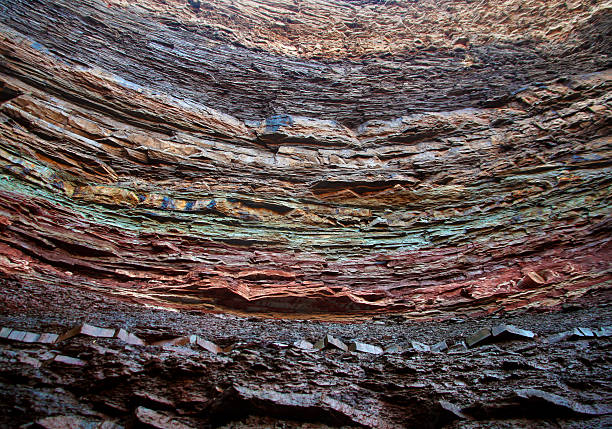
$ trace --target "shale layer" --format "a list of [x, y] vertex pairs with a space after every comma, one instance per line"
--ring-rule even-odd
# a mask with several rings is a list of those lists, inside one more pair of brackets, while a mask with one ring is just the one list
[[337, 316], [393, 311], [427, 318], [450, 312], [483, 312], [534, 305], [550, 306], [610, 285], [610, 92], [612, 73], [609, 69], [610, 3], [532, 1], [517, 9], [505, 3], [436, 2], [379, 4], [340, 2], [260, 3], [140, 2], [87, 0], [82, 2], [11, 1], [0, 4], [0, 79], [2, 83], [0, 115], [0, 269], [4, 276], [25, 281], [72, 285], [130, 300], [184, 308]]

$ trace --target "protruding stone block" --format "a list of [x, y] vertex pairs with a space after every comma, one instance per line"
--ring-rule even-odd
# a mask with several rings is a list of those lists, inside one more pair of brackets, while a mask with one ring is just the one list
[[483, 343], [488, 340], [492, 337], [491, 328], [483, 328], [471, 336], [466, 339], [466, 344], [470, 348]]
[[384, 350], [380, 347], [356, 341], [354, 341], [349, 344], [349, 350], [351, 351], [364, 353], [377, 354], [382, 354]]
[[118, 330], [117, 329], [116, 338], [117, 338], [123, 341], [128, 344], [133, 345], [145, 345], [145, 342], [141, 339], [135, 335], [129, 332], [122, 328]]
[[494, 326], [491, 330], [492, 335], [498, 339], [509, 339], [513, 338], [532, 339], [536, 336], [532, 331], [525, 330], [517, 327], [513, 325], [499, 324], [501, 325]]
[[329, 348], [336, 348], [344, 351], [348, 351], [348, 346], [344, 343], [338, 339], [328, 334], [327, 334], [314, 345], [314, 348], [318, 350]]
[[84, 335], [101, 338], [114, 338], [116, 330], [111, 328], [101, 328], [85, 323], [75, 327], [63, 334], [59, 336], [56, 342], [60, 342], [68, 339], [78, 335]]

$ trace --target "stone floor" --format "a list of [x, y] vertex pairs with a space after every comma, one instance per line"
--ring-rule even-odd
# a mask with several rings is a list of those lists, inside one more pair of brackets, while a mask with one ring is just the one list
[[[22, 284], [5, 280], [0, 305], [0, 325], [25, 331], [61, 334], [81, 322], [104, 328], [123, 328], [148, 343], [194, 334], [220, 346], [217, 354], [194, 344], [172, 345], [131, 345], [119, 339], [78, 335], [53, 344], [27, 343], [3, 339], [0, 345], [0, 427], [61, 427], [262, 427], [287, 428], [362, 427], [609, 427], [612, 422], [611, 337], [568, 336], [554, 343], [554, 334], [580, 327], [594, 329], [612, 324], [608, 293], [592, 295], [553, 311], [524, 310], [475, 318], [465, 317], [442, 320], [408, 320], [400, 315], [380, 316], [370, 320], [350, 322], [264, 319], [227, 314], [182, 312], [115, 301], [105, 296], [91, 296], [91, 292], [49, 285]], [[467, 348], [457, 345], [483, 328], [506, 323], [534, 332], [536, 337], [499, 341], [495, 337]], [[350, 352], [331, 347], [320, 350], [304, 349], [293, 343], [303, 341], [314, 343], [329, 333], [345, 344], [355, 340], [387, 350], [380, 354]], [[451, 347], [441, 352], [418, 351], [424, 345], [435, 345], [443, 340]]]

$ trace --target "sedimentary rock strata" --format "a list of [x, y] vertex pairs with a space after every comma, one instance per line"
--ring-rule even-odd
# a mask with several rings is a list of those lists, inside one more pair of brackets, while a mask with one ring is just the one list
[[[572, 328], [612, 326], [607, 310], [611, 280], [611, 90], [612, 1], [402, 1], [146, 0], [0, 1], [0, 325], [17, 334], [4, 340], [1, 357], [23, 376], [14, 383], [5, 371], [0, 379], [16, 396], [15, 407], [24, 407], [34, 394], [24, 386], [63, 377], [65, 367], [91, 368], [92, 374], [57, 384], [72, 389], [70, 395], [40, 393], [72, 405], [35, 414], [41, 427], [110, 422], [148, 426], [220, 425], [254, 413], [273, 418], [307, 420], [309, 411], [323, 413], [317, 424], [389, 427], [426, 418], [433, 426], [502, 419], [526, 405], [525, 419], [547, 418], [533, 410], [544, 402], [553, 415], [598, 419], [604, 426], [609, 412], [593, 403], [609, 395], [605, 370], [610, 340], [564, 343], [578, 336]], [[240, 348], [230, 360], [205, 358], [216, 369], [195, 374], [217, 380], [202, 387], [207, 396], [196, 408], [206, 416], [179, 417], [190, 400], [171, 395], [171, 405], [138, 394], [124, 386], [113, 394], [127, 398], [125, 406], [83, 396], [73, 386], [87, 379], [107, 380], [93, 371], [110, 363], [102, 350], [71, 337], [55, 351], [46, 343], [15, 344], [22, 334], [59, 333], [88, 321], [123, 330], [120, 338], [151, 344], [172, 327], [171, 316], [176, 311], [211, 322], [210, 312], [257, 316], [359, 322], [332, 333], [312, 321], [280, 328], [282, 334], [296, 326], [309, 332], [290, 339], [303, 347], [278, 347], [259, 361]], [[500, 335], [510, 337], [542, 331], [547, 321], [496, 330], [488, 319], [458, 342], [438, 334], [435, 341], [397, 339], [400, 331], [380, 329], [379, 336], [353, 334], [398, 319], [435, 321], [497, 314], [579, 308], [592, 305], [598, 321], [557, 328], [554, 342], [538, 343], [537, 352], [554, 372], [494, 397], [470, 378], [471, 393], [461, 396], [459, 384], [444, 394], [445, 377], [431, 374], [450, 366], [445, 356], [412, 368], [408, 354], [399, 362], [388, 356], [395, 341], [418, 351], [452, 353]], [[566, 383], [587, 394], [567, 393], [556, 384], [563, 371], [559, 355], [590, 348], [599, 356], [585, 365], [597, 368], [582, 385]], [[161, 358], [143, 347], [125, 358], [114, 378], [150, 361], [169, 374], [192, 374], [169, 354]], [[454, 366], [453, 373], [506, 365], [504, 372], [518, 369], [494, 352]], [[173, 338], [195, 354], [189, 333], [206, 342], [213, 332], [176, 327]], [[120, 324], [129, 312], [151, 307], [163, 309], [163, 320], [153, 327], [145, 310], [136, 323]], [[359, 352], [383, 356], [384, 363], [346, 369], [336, 361], [354, 361]], [[395, 378], [397, 374], [431, 375], [425, 394]], [[267, 347], [252, 334], [265, 335], [255, 319], [245, 318], [239, 337]], [[339, 389], [361, 386], [346, 399], [330, 393], [313, 368], [321, 369]], [[317, 341], [333, 358], [320, 365], [301, 356]], [[300, 382], [283, 390], [274, 385], [289, 374], [288, 362], [300, 369]], [[235, 342], [226, 334], [205, 344], [221, 351]], [[244, 358], [257, 371], [279, 372], [274, 376], [250, 376]], [[26, 368], [38, 358], [45, 373], [32, 375]], [[519, 364], [520, 377], [531, 375], [532, 366]], [[131, 374], [141, 390], [146, 390], [146, 378]], [[230, 408], [244, 407], [245, 416], [228, 415]], [[90, 415], [83, 404], [90, 400], [99, 416]], [[100, 300], [116, 303], [99, 307], [87, 306]], [[38, 353], [53, 353], [52, 359], [32, 357]], [[159, 395], [161, 380], [149, 382]], [[181, 385], [181, 395], [198, 391]], [[122, 347], [108, 343], [112, 355]], [[51, 305], [57, 299], [70, 309]], [[368, 407], [355, 406], [360, 396]]]
[[[534, 76], [503, 74], [509, 80], [497, 89], [490, 78], [506, 62], [485, 55], [482, 65], [454, 65], [464, 72], [485, 73], [486, 78], [456, 73], [438, 64], [447, 55], [476, 53], [475, 43], [455, 49], [436, 36], [426, 50], [388, 44], [386, 54], [373, 44], [359, 61], [350, 49], [342, 59], [330, 53], [319, 60], [305, 53], [289, 55], [273, 44], [265, 53], [247, 40], [229, 39], [196, 30], [225, 9], [198, 12], [180, 3], [142, 5], [92, 2], [71, 3], [11, 2], [2, 6], [2, 165], [2, 271], [31, 281], [53, 281], [166, 304], [263, 312], [327, 313], [409, 311], [422, 316], [446, 308], [488, 311], [491, 304], [512, 308], [536, 301], [554, 305], [568, 293], [577, 294], [609, 284], [609, 117], [610, 72], [603, 68], [609, 54], [593, 42], [588, 62], [579, 61], [571, 55], [587, 55], [573, 44], [538, 36], [526, 48], [509, 34], [494, 36], [518, 49], [557, 55], [553, 45], [573, 52], [557, 59], [574, 63], [567, 66], [546, 60], [535, 65], [508, 49], [503, 54], [526, 74], [544, 68], [548, 79], [537, 83]], [[269, 75], [261, 79], [256, 70], [228, 76], [233, 67], [264, 68], [263, 57], [288, 72], [307, 65], [332, 73], [335, 67], [360, 67], [353, 74], [339, 76], [330, 89], [318, 80], [310, 83], [319, 95], [312, 99], [300, 79]], [[605, 3], [578, 14], [567, 40], [582, 32], [606, 30]], [[292, 101], [269, 110], [254, 108], [248, 97], [262, 98], [274, 81], [277, 96]], [[466, 97], [440, 92], [439, 99], [427, 93], [439, 85], [453, 89], [453, 82], [477, 91]], [[395, 16], [400, 6], [343, 5]], [[393, 87], [393, 94], [367, 95], [359, 87], [373, 88], [374, 81]], [[374, 66], [383, 63], [397, 68], [395, 77], [387, 76]], [[197, 61], [211, 61], [212, 82], [198, 74], [206, 67]], [[354, 109], [363, 111], [358, 127], [349, 116]], [[533, 272], [541, 280], [535, 285], [521, 280]], [[414, 87], [405, 91], [397, 78], [404, 76]], [[151, 44], [154, 38], [166, 40], [161, 50]], [[429, 83], [410, 76], [419, 69]], [[128, 44], [127, 35], [146, 39]], [[479, 47], [489, 49], [502, 42], [498, 40]], [[417, 66], [421, 55], [434, 58]], [[177, 26], [161, 22], [170, 15]], [[334, 47], [335, 37], [320, 42]], [[232, 61], [220, 55], [230, 49]], [[57, 19], [65, 26], [50, 26]]]

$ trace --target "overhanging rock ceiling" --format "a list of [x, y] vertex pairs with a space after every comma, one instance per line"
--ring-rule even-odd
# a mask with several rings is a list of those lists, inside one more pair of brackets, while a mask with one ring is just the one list
[[610, 67], [611, 2], [575, 1], [479, 2], [433, 1], [353, 2], [331, 1], [221, 1], [212, 3], [173, 1], [14, 1], [0, 2], [0, 273], [21, 282], [71, 285], [128, 300], [178, 308], [339, 317], [398, 311], [417, 317], [486, 312], [530, 306], [552, 306], [610, 285]]

